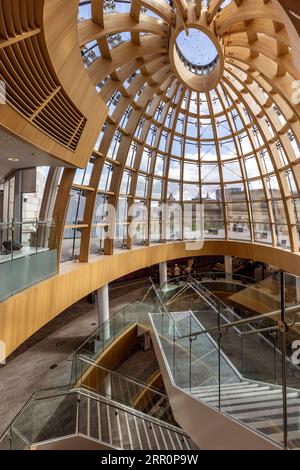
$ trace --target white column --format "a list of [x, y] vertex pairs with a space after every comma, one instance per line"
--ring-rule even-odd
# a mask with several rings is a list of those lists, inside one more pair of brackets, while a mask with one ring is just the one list
[[[96, 292], [96, 303], [98, 314], [98, 323], [100, 328], [106, 321], [108, 323], [103, 327], [102, 335], [102, 339], [105, 341], [109, 340], [110, 336], [110, 326], [108, 321], [109, 319], [109, 290], [108, 283], [100, 288]], [[111, 399], [112, 390], [111, 379], [111, 375], [108, 371], [103, 380], [104, 392], [107, 397]]]
[[232, 264], [232, 256], [224, 256], [224, 260], [225, 270], [226, 280], [231, 280], [232, 278], [232, 271], [233, 273]]
[[[108, 283], [97, 290], [96, 293], [97, 298], [96, 299], [96, 303], [98, 315], [98, 324], [100, 328], [109, 318], [109, 294]], [[109, 338], [110, 334], [110, 329], [108, 324], [106, 328], [105, 327], [104, 338], [105, 340]]]
[[108, 398], [112, 398], [112, 391], [111, 376], [110, 372], [107, 372], [107, 374], [104, 379], [104, 392], [107, 397]]
[[159, 276], [160, 288], [162, 288], [167, 281], [167, 262], [163, 262], [159, 264]]
[[295, 278], [296, 282], [296, 296], [297, 302], [299, 302], [300, 304], [300, 277], [297, 277]]

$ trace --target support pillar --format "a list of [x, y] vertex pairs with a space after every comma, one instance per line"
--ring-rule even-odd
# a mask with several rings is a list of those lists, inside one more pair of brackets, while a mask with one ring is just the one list
[[[110, 325], [108, 321], [109, 319], [109, 289], [108, 284], [106, 284], [100, 288], [96, 292], [96, 303], [98, 315], [98, 324], [100, 329], [101, 327], [99, 338], [104, 343], [109, 340], [110, 336]], [[102, 371], [106, 374], [103, 378], [102, 387], [103, 387], [102, 392], [106, 397], [111, 398], [112, 393], [111, 374], [108, 370], [107, 372]]]
[[296, 298], [298, 303], [300, 303], [300, 277], [295, 277], [296, 287]]
[[[98, 317], [98, 324], [100, 328], [108, 319], [109, 321], [109, 293], [108, 284], [106, 284], [100, 288], [96, 291], [96, 302]], [[110, 336], [110, 328], [108, 323], [103, 332], [104, 341], [105, 340], [107, 340]]]
[[232, 280], [232, 275], [233, 271], [232, 264], [232, 256], [224, 256], [224, 264], [225, 270], [226, 280]]
[[167, 262], [163, 262], [159, 264], [159, 276], [160, 288], [162, 288], [167, 281]]

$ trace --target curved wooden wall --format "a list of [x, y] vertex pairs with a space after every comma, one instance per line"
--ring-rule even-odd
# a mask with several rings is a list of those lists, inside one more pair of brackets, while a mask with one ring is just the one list
[[[104, 284], [143, 267], [176, 258], [209, 254], [238, 256], [274, 264], [286, 271], [300, 275], [299, 243], [292, 203], [300, 198], [300, 163], [292, 151], [288, 140], [287, 129], [291, 129], [298, 141], [300, 137], [300, 106], [290, 102], [293, 81], [299, 78], [299, 64], [292, 60], [291, 53], [298, 54], [300, 44], [284, 11], [273, 7], [281, 2], [274, 0], [236, 0], [219, 12], [221, 0], [211, 0], [206, 16], [209, 25], [212, 21], [217, 34], [223, 37], [226, 50], [225, 74], [222, 81], [222, 89], [231, 99], [231, 110], [235, 110], [249, 139], [263, 185], [272, 232], [272, 246], [256, 244], [252, 229], [251, 243], [232, 241], [206, 241], [201, 251], [186, 251], [184, 242], [159, 244], [133, 249], [128, 241], [129, 250], [114, 254], [111, 240], [105, 244], [106, 256], [88, 257], [95, 202], [105, 161], [110, 163], [114, 170], [110, 185], [103, 193], [108, 197], [108, 202], [117, 207], [128, 152], [132, 143], [137, 143], [137, 151], [131, 168], [132, 179], [127, 197], [129, 207], [137, 197], [137, 178], [148, 132], [153, 123], [158, 129], [151, 151], [154, 155], [150, 170], [140, 173], [149, 178], [149, 187], [143, 199], [149, 210], [157, 150], [169, 111], [173, 113], [166, 151], [162, 152], [166, 161], [162, 182], [161, 201], [167, 202], [167, 182], [170, 177], [170, 158], [172, 154], [172, 141], [177, 133], [176, 125], [187, 90], [175, 80], [168, 58], [168, 28], [187, 23], [188, 14], [201, 18], [201, 1], [188, 3], [184, 0], [174, 0], [174, 8], [157, 0], [132, 0], [130, 14], [103, 15], [103, 0], [92, 0], [92, 19], [77, 24], [78, 0], [0, 0], [0, 43], [1, 75], [8, 83], [8, 103], [0, 108], [0, 125], [68, 163], [84, 168], [93, 152], [95, 162], [89, 187], [79, 187], [88, 195], [82, 225], [80, 263], [63, 264], [58, 275], [19, 294], [0, 304], [0, 332], [10, 354], [32, 334], [73, 303]], [[291, 252], [277, 249], [271, 198], [266, 183], [267, 176], [258, 160], [259, 148], [255, 147], [250, 132], [253, 124], [264, 138], [261, 147], [267, 149], [278, 182], [280, 198], [283, 202], [291, 245]], [[58, 221], [58, 235], [62, 238], [69, 194], [75, 170], [66, 168], [58, 193], [55, 215]], [[102, 54], [85, 70], [79, 50], [91, 40], [97, 41]], [[121, 96], [111, 116], [107, 118], [104, 136], [96, 152], [94, 145], [107, 115], [106, 104], [117, 91]], [[109, 50], [107, 37], [119, 31], [129, 31], [131, 40]], [[108, 157], [109, 148], [116, 131], [122, 133], [122, 140], [114, 160]], [[295, 177], [296, 195], [291, 194], [284, 178], [285, 170], [291, 170]], [[283, 165], [274, 147], [275, 139], [287, 150], [287, 162]], [[141, 6], [161, 16], [162, 20], [141, 16]], [[251, 123], [247, 126], [239, 108], [241, 103], [251, 117]], [[142, 118], [146, 123], [139, 139], [133, 136]], [[228, 238], [227, 228], [226, 201], [223, 193], [225, 238]], [[132, 109], [127, 124], [122, 128], [124, 113], [129, 105]], [[227, 116], [229, 111], [221, 99], [222, 110], [218, 115]], [[239, 132], [230, 129], [237, 149]], [[274, 108], [280, 109], [286, 123], [280, 122]], [[164, 107], [159, 118], [154, 117], [163, 99]], [[213, 119], [213, 139], [218, 142], [216, 123]], [[217, 163], [220, 169], [223, 162], [217, 148]], [[207, 97], [209, 112], [213, 115], [211, 98]], [[103, 82], [99, 95], [93, 86]], [[251, 214], [250, 200], [247, 192], [247, 211]], [[246, 187], [247, 177], [243, 170], [242, 181]], [[125, 90], [124, 82], [131, 77], [130, 85]], [[236, 149], [240, 163], [245, 157]], [[269, 124], [272, 134], [267, 129], [266, 120]], [[186, 128], [181, 135], [186, 136]]]
[[6, 83], [6, 104], [0, 106], [0, 126], [64, 161], [69, 164], [84, 167], [87, 163], [107, 114], [107, 108], [92, 85], [82, 63], [78, 41], [77, 20], [78, 0], [64, 2], [53, 0], [0, 0], [0, 78]]
[[48, 322], [64, 310], [82, 298], [103, 285], [134, 271], [165, 261], [186, 257], [191, 257], [203, 255], [232, 255], [260, 261], [271, 265], [276, 259], [280, 268], [296, 275], [300, 275], [300, 269], [299, 256], [282, 250], [251, 243], [223, 241], [207, 241], [201, 250], [186, 250], [185, 242], [165, 243], [120, 252], [111, 256], [96, 256], [88, 263], [67, 263], [63, 265], [59, 274], [36, 285], [8, 299], [0, 304], [0, 340], [5, 342], [7, 355], [11, 354], [16, 348]]

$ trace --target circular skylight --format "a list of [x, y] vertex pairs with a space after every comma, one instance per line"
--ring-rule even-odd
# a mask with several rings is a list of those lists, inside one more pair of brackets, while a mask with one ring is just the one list
[[215, 60], [218, 55], [217, 49], [214, 44], [208, 36], [203, 32], [197, 29], [191, 28], [186, 31], [188, 32], [183, 31], [179, 34], [176, 40], [176, 44], [182, 56], [191, 64], [195, 66], [206, 66], [210, 64]]

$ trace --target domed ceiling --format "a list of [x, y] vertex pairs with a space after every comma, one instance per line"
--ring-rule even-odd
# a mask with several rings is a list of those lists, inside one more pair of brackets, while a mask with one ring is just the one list
[[[294, 251], [299, 251], [300, 212], [299, 199], [300, 174], [299, 169], [299, 106], [297, 100], [297, 79], [299, 75], [285, 20], [274, 2], [263, 0], [188, 1], [182, 0], [80, 1], [78, 27], [82, 58], [91, 80], [109, 108], [109, 115], [97, 143], [90, 165], [97, 161], [98, 170], [92, 174], [99, 180], [94, 216], [91, 252], [99, 251], [96, 232], [103, 219], [108, 202], [119, 208], [114, 230], [126, 238], [128, 211], [137, 200], [149, 211], [140, 213], [141, 231], [132, 244], [146, 244], [162, 240], [158, 210], [162, 202], [174, 201], [193, 204], [197, 201], [204, 204], [205, 234], [206, 239], [233, 239], [266, 244]], [[85, 172], [77, 171], [76, 182], [89, 181], [89, 168]], [[184, 237], [184, 226], [175, 227], [175, 239]], [[149, 219], [151, 223], [148, 234], [143, 227]]]

